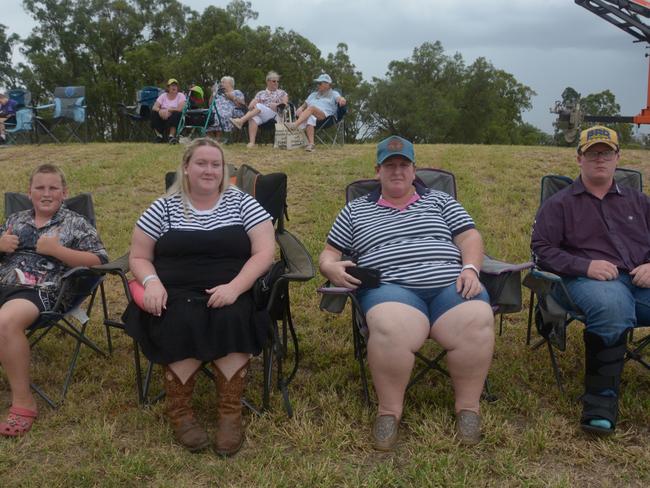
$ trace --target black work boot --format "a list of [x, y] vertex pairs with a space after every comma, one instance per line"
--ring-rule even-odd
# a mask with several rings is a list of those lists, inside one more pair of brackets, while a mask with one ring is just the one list
[[[616, 425], [618, 414], [618, 399], [626, 349], [627, 329], [613, 345], [606, 345], [602, 337], [586, 330], [584, 334], [585, 350], [585, 393], [581, 398], [583, 405], [583, 410], [581, 420], [581, 428], [585, 431], [601, 435], [608, 435], [613, 433]], [[610, 428], [590, 424], [589, 422], [596, 419], [607, 420], [612, 424]]]

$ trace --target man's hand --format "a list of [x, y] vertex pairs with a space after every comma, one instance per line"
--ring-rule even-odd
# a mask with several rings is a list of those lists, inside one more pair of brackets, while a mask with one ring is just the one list
[[9, 253], [13, 253], [17, 248], [19, 244], [19, 237], [13, 234], [13, 225], [10, 224], [5, 232], [0, 238], [0, 252]]
[[465, 269], [460, 274], [456, 282], [456, 289], [458, 293], [460, 293], [463, 298], [468, 299], [472, 298], [480, 293], [481, 289], [481, 285], [477, 273], [471, 269]]
[[588, 268], [587, 273], [588, 277], [593, 279], [602, 281], [613, 280], [617, 278], [619, 274], [617, 267], [613, 264], [607, 261], [603, 260], [592, 260]]
[[629, 272], [633, 276], [632, 283], [636, 286], [643, 288], [650, 288], [650, 263], [646, 263], [638, 266]]
[[39, 238], [36, 245], [36, 251], [38, 254], [51, 256], [56, 257], [59, 250], [62, 246], [59, 239], [59, 233], [57, 229], [50, 234], [45, 234], [40, 237]]

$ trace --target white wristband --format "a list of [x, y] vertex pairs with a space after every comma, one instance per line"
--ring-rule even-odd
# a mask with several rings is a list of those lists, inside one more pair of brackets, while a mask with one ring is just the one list
[[480, 272], [478, 268], [475, 265], [471, 264], [467, 264], [462, 266], [461, 272], [467, 269], [470, 269], [474, 271], [479, 278], [480, 276]]
[[159, 280], [159, 277], [155, 274], [149, 274], [151, 275], [147, 275], [142, 281], [142, 286], [145, 287], [147, 283], [148, 282], [152, 280]]

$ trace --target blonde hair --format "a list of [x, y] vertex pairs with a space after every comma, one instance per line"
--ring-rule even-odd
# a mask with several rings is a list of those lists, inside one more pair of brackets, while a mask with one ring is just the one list
[[35, 168], [30, 175], [29, 182], [29, 186], [31, 187], [34, 178], [36, 174], [56, 174], [60, 177], [63, 189], [67, 189], [67, 185], [66, 178], [64, 172], [57, 166], [53, 164], [48, 163], [44, 163]]
[[177, 169], [174, 183], [169, 188], [166, 194], [167, 198], [178, 193], [181, 197], [183, 202], [184, 212], [186, 215], [189, 208], [189, 195], [191, 191], [188, 177], [185, 171], [195, 151], [200, 147], [209, 146], [215, 148], [221, 153], [223, 169], [222, 172], [222, 180], [219, 186], [219, 192], [224, 193], [230, 185], [228, 167], [225, 161], [225, 156], [222, 147], [214, 140], [210, 138], [199, 138], [192, 141], [187, 147], [183, 155], [181, 163]]
[[273, 71], [269, 71], [266, 76], [266, 79], [264, 80], [268, 81], [273, 78], [275, 78], [279, 79], [280, 77], [280, 76], [277, 72]]

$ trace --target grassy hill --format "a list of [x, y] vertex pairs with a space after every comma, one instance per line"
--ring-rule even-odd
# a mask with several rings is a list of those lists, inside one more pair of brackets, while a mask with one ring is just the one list
[[[568, 395], [562, 396], [556, 388], [545, 349], [530, 351], [525, 344], [526, 312], [506, 317], [502, 336], [498, 337], [490, 381], [498, 402], [483, 405], [484, 441], [472, 450], [455, 444], [451, 385], [441, 376], [432, 376], [407, 393], [402, 439], [395, 453], [379, 454], [370, 448], [370, 426], [375, 413], [364, 408], [353, 354], [348, 309], [341, 317], [318, 311], [319, 278], [292, 289], [293, 308], [302, 354], [301, 366], [290, 391], [295, 413], [293, 420], [286, 418], [278, 392], [272, 394], [272, 410], [260, 416], [247, 413], [247, 440], [240, 454], [225, 461], [209, 451], [192, 455], [176, 445], [163, 417], [161, 403], [142, 410], [137, 405], [130, 338], [115, 333], [116, 352], [105, 360], [84, 348], [66, 403], [56, 412], [39, 402], [40, 416], [29, 436], [20, 440], [0, 439], [0, 486], [245, 486], [351, 486], [648, 486], [650, 482], [650, 373], [629, 362], [624, 371], [620, 421], [616, 436], [605, 440], [587, 438], [578, 430], [583, 354], [580, 325], [572, 327], [568, 351], [560, 357]], [[419, 165], [442, 168], [456, 174], [460, 200], [476, 221], [490, 255], [513, 262], [528, 261], [530, 229], [539, 198], [539, 179], [550, 172], [576, 176], [575, 150], [558, 148], [492, 146], [426, 145], [415, 148]], [[163, 191], [163, 175], [178, 165], [183, 147], [124, 143], [0, 148], [0, 191], [26, 190], [29, 172], [39, 163], [52, 162], [64, 167], [73, 193], [90, 190], [94, 196], [100, 233], [112, 258], [127, 252], [133, 224], [144, 208]], [[289, 229], [300, 237], [316, 260], [333, 219], [344, 202], [344, 187], [349, 181], [373, 175], [374, 146], [358, 145], [335, 149], [318, 148], [315, 153], [274, 151], [270, 146], [247, 150], [242, 145], [226, 146], [227, 161], [237, 165], [248, 163], [263, 172], [283, 171], [289, 175]], [[70, 342], [53, 333], [33, 356], [33, 377], [38, 384], [62, 384]], [[201, 421], [214, 432], [214, 386], [201, 378], [195, 400]], [[650, 152], [623, 151], [622, 166], [638, 169], [650, 180]], [[260, 360], [256, 360], [246, 397], [259, 404], [261, 394]], [[118, 316], [126, 305], [116, 280], [108, 283], [110, 307]], [[106, 345], [97, 308], [88, 333], [102, 345]], [[9, 406], [8, 383], [0, 372], [0, 412]]]

